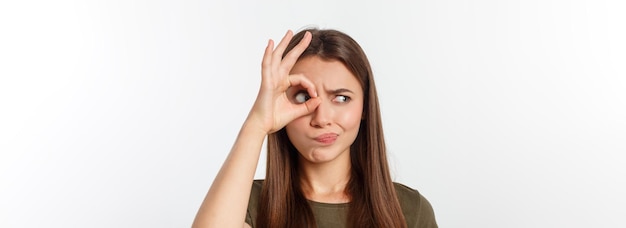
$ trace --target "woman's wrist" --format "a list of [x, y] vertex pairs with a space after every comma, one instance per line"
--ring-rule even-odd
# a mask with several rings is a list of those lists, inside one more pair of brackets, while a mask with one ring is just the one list
[[244, 134], [263, 138], [264, 139], [269, 133], [269, 131], [264, 128], [262, 123], [254, 118], [248, 117], [244, 123], [241, 130], [241, 134]]

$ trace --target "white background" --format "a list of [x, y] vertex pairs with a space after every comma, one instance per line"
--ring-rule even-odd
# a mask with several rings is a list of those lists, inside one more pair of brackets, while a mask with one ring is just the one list
[[[247, 114], [256, 95], [260, 79], [260, 60], [268, 38], [279, 40], [287, 29], [299, 30], [310, 25], [338, 29], [350, 34], [363, 46], [373, 66], [381, 100], [385, 131], [395, 180], [418, 189], [432, 202], [440, 227], [625, 227], [626, 175], [626, 5], [623, 1], [539, 0], [452, 0], [387, 3], [356, 1], [147, 1], [3, 1], [0, 5], [0, 227], [188, 227]], [[263, 159], [256, 177], [263, 178]]]

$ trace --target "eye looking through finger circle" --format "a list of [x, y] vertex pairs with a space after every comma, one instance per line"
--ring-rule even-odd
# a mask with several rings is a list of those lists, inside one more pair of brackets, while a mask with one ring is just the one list
[[303, 103], [309, 100], [312, 97], [308, 94], [309, 93], [303, 90], [299, 90], [301, 91], [296, 92], [294, 96], [294, 101], [299, 104]]

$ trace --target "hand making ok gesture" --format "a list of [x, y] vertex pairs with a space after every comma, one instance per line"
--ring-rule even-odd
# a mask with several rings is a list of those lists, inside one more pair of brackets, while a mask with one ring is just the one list
[[[295, 119], [314, 111], [321, 101], [317, 97], [317, 93], [314, 84], [301, 74], [290, 75], [290, 71], [300, 56], [311, 42], [311, 34], [307, 31], [299, 43], [282, 58], [283, 54], [293, 36], [293, 32], [289, 30], [274, 50], [274, 41], [270, 39], [264, 53], [262, 64], [262, 80], [260, 89], [254, 105], [247, 119], [255, 121], [264, 132], [269, 133], [276, 132]], [[311, 97], [308, 101], [299, 104], [294, 102], [288, 96], [286, 92], [288, 88], [293, 86], [300, 86], [306, 90]]]

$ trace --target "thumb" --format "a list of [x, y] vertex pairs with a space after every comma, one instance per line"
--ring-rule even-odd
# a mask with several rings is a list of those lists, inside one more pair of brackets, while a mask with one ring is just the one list
[[294, 114], [299, 117], [310, 113], [316, 110], [319, 105], [320, 105], [321, 101], [321, 99], [317, 97], [313, 97], [315, 98], [311, 98], [304, 103], [298, 105], [296, 109]]

